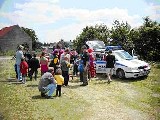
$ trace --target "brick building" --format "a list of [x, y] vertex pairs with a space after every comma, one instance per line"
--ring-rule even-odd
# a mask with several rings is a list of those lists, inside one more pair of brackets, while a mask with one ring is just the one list
[[6, 27], [0, 30], [0, 51], [4, 51], [2, 52], [9, 51], [15, 51], [17, 50], [17, 46], [20, 45], [28, 44], [26, 45], [28, 45], [30, 50], [32, 50], [32, 40], [30, 36], [26, 33], [25, 32], [24, 30], [17, 25], [12, 25], [14, 26]]

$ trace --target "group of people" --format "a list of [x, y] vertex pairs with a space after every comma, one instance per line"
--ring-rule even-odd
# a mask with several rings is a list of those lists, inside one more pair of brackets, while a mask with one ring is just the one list
[[[41, 78], [39, 82], [38, 88], [41, 93], [41, 96], [47, 98], [51, 98], [53, 93], [56, 88], [56, 96], [61, 96], [61, 87], [64, 86], [68, 86], [70, 69], [72, 66], [73, 70], [73, 75], [79, 75], [80, 79], [80, 82], [82, 82], [81, 86], [87, 86], [88, 84], [88, 80], [92, 78], [96, 77], [96, 73], [94, 61], [95, 60], [92, 49], [87, 49], [86, 45], [82, 46], [82, 50], [81, 54], [76, 54], [78, 53], [74, 50], [70, 51], [67, 47], [63, 52], [61, 49], [54, 49], [53, 54], [52, 52], [51, 56], [47, 57], [45, 52], [43, 51], [40, 57], [40, 59], [37, 59], [36, 54], [29, 54], [27, 51], [24, 55], [23, 50], [23, 46], [20, 45], [16, 53], [16, 60], [15, 69], [17, 74], [16, 76], [18, 81], [24, 83], [26, 83], [26, 76], [28, 76], [32, 81], [32, 77], [34, 73], [34, 79], [37, 80], [38, 68], [40, 68], [41, 72]], [[111, 77], [115, 62], [115, 57], [112, 55], [110, 50], [109, 53], [106, 57], [107, 63], [106, 65], [107, 69], [108, 81], [110, 84], [111, 80]]]
[[30, 54], [28, 51], [28, 49], [25, 53], [23, 50], [24, 47], [21, 45], [18, 46], [18, 51], [17, 49], [15, 57], [16, 59], [15, 67], [16, 77], [18, 82], [21, 82], [25, 84], [26, 82], [26, 76], [29, 76], [32, 81], [32, 75], [35, 74], [35, 80], [37, 80], [38, 68], [40, 68], [40, 64], [38, 59], [36, 58], [36, 54], [32, 53], [34, 54]]

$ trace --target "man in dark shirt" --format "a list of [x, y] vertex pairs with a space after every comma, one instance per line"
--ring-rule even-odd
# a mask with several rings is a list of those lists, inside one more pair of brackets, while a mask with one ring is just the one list
[[83, 54], [82, 52], [82, 57], [81, 58], [83, 62], [84, 69], [82, 73], [83, 73], [83, 84], [80, 86], [84, 86], [88, 85], [88, 73], [89, 59], [89, 55], [87, 51], [87, 47], [84, 45], [83, 47], [82, 45]]
[[112, 51], [110, 50], [109, 49], [108, 55], [106, 57], [106, 71], [108, 79], [108, 83], [110, 83], [112, 81], [111, 79], [112, 73], [113, 75], [113, 71], [115, 64], [115, 57], [116, 56], [112, 55]]

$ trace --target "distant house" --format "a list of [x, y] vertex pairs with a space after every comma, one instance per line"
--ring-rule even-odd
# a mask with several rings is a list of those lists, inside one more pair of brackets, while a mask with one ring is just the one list
[[0, 51], [15, 51], [17, 50], [17, 46], [20, 45], [25, 45], [29, 46], [29, 49], [32, 50], [32, 40], [30, 36], [26, 33], [25, 32], [24, 30], [17, 25], [13, 25], [15, 26], [6, 27], [0, 30]]

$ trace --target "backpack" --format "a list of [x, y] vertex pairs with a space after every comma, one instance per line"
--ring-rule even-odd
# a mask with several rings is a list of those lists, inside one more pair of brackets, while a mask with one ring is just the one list
[[84, 70], [83, 60], [80, 60], [80, 62], [78, 66], [78, 70], [79, 72], [83, 72]]

